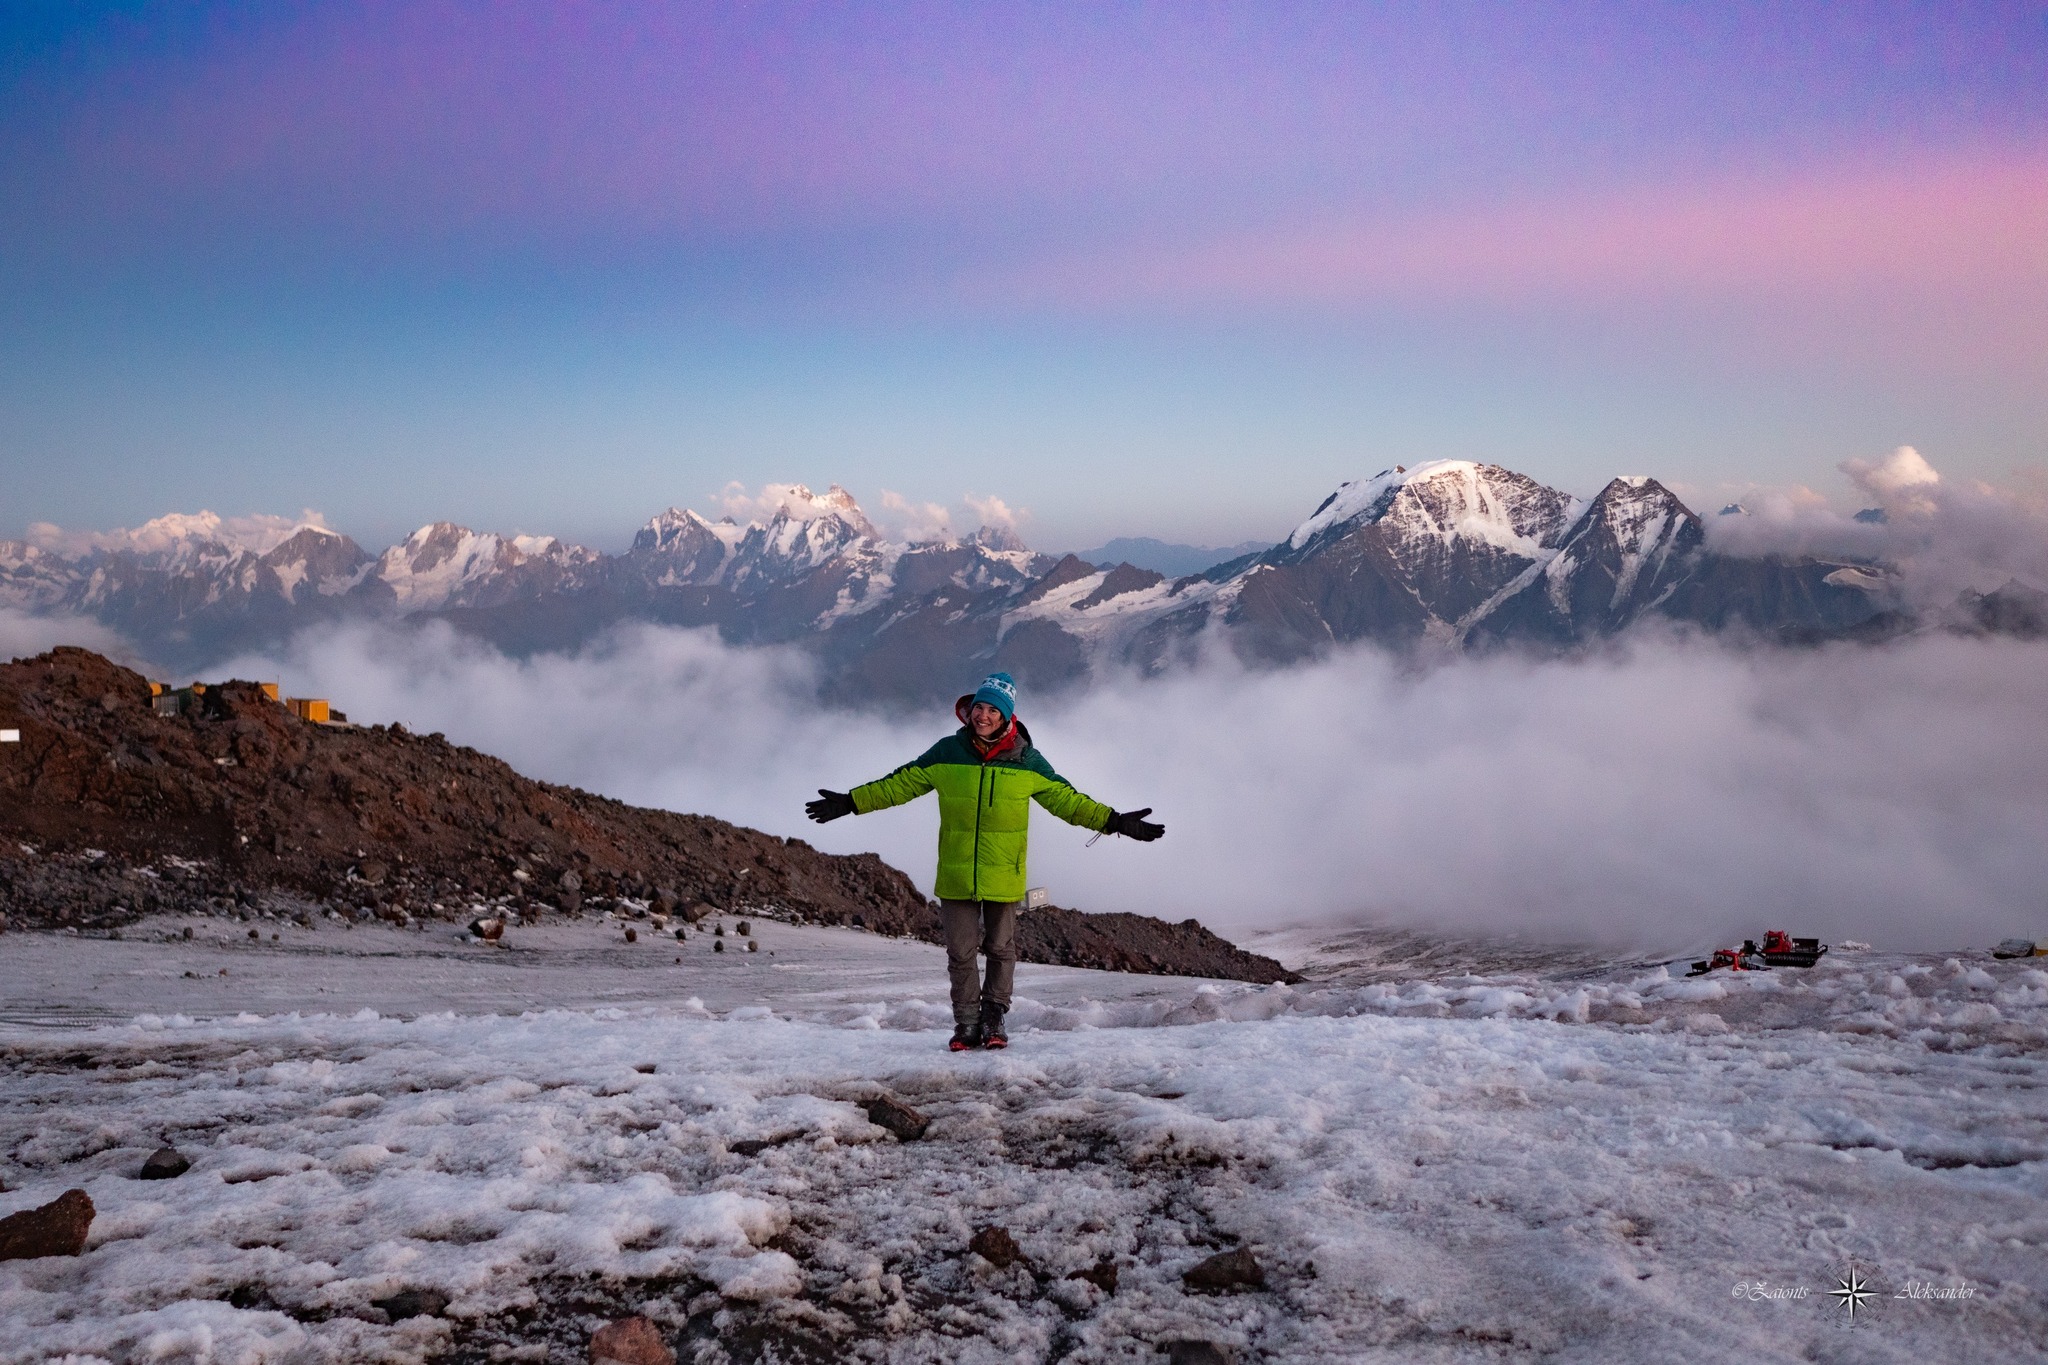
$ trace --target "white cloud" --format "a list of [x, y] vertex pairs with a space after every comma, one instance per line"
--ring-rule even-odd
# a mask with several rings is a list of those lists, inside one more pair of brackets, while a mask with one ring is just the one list
[[855, 499], [835, 483], [823, 494], [814, 493], [807, 485], [793, 483], [765, 483], [758, 494], [739, 481], [732, 481], [712, 500], [718, 511], [740, 523], [769, 521], [781, 514], [802, 522], [833, 513], [859, 513]]
[[880, 497], [881, 516], [876, 519], [893, 540], [906, 543], [952, 539], [952, 517], [942, 504], [927, 502], [913, 502], [897, 492], [884, 489]]
[[1931, 514], [1936, 508], [1930, 492], [1940, 483], [1940, 476], [1912, 446], [1900, 446], [1883, 460], [1875, 463], [1858, 459], [1845, 460], [1838, 468], [1871, 497], [1890, 514]]
[[2048, 489], [2018, 478], [2009, 486], [1947, 481], [1912, 447], [1900, 447], [1882, 461], [1847, 460], [1841, 467], [1864, 499], [1886, 513], [1882, 524], [1862, 523], [1836, 509], [1809, 488], [1747, 490], [1741, 499], [1749, 514], [1705, 517], [1709, 545], [1737, 555], [1814, 554], [1879, 560], [1896, 567], [1908, 607], [1940, 613], [1965, 590], [1992, 591], [2015, 578], [2035, 588], [2048, 588]]
[[962, 502], [979, 520], [980, 525], [1017, 531], [1019, 520], [1029, 516], [1028, 509], [1011, 509], [1001, 497], [993, 495], [981, 496], [970, 492], [963, 495]]
[[87, 618], [57, 615], [33, 615], [15, 609], [0, 607], [0, 661], [34, 656], [60, 645], [76, 646], [93, 650], [119, 662], [140, 668], [128, 643], [118, 632]]

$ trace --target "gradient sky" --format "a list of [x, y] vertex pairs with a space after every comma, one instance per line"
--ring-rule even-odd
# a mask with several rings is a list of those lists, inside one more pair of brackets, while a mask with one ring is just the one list
[[110, 528], [171, 510], [319, 512], [374, 548], [435, 517], [621, 547], [641, 520], [671, 502], [709, 508], [727, 482], [843, 482], [873, 509], [884, 491], [957, 506], [971, 492], [1027, 508], [1026, 539], [1059, 548], [1135, 533], [1214, 544], [1281, 535], [1341, 480], [1436, 456], [1488, 458], [1587, 494], [1616, 472], [1657, 474], [1703, 505], [1748, 485], [1805, 483], [1850, 499], [1834, 465], [1912, 443], [1947, 474], [2001, 479], [2048, 465], [2048, 9], [2041, 5], [1431, 5], [1422, 16], [1340, 5], [289, 4], [0, 3], [0, 537], [39, 522]]

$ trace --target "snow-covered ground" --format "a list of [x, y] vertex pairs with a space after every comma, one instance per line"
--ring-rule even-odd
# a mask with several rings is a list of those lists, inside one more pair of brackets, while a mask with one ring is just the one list
[[[1687, 981], [1641, 963], [1509, 949], [1457, 957], [1367, 935], [1275, 935], [1264, 946], [1312, 966], [1309, 984], [1262, 988], [1023, 967], [1010, 1053], [949, 1056], [940, 957], [928, 946], [764, 923], [762, 952], [711, 954], [708, 937], [630, 944], [595, 924], [517, 932], [511, 951], [379, 928], [301, 930], [199, 921], [189, 943], [178, 920], [107, 941], [9, 935], [0, 945], [8, 1024], [0, 1027], [0, 1214], [84, 1187], [100, 1210], [84, 1257], [0, 1264], [0, 1361], [581, 1360], [594, 1322], [639, 1309], [668, 1328], [686, 1360], [1151, 1360], [1168, 1340], [1214, 1340], [1257, 1360], [2040, 1360], [2048, 1344], [2048, 971], [1983, 955], [1832, 954], [1819, 968]], [[1266, 1289], [1212, 1297], [1187, 1291], [1180, 1274], [1214, 1249], [1248, 1246], [1266, 1269]], [[887, 1092], [931, 1116], [924, 1140], [903, 1143], [871, 1124], [857, 1102]], [[1001, 1271], [965, 1249], [982, 1224], [1007, 1227], [1030, 1259]], [[1853, 1322], [1827, 1291], [1851, 1257], [1878, 1291]], [[178, 1180], [136, 1181], [142, 1158], [168, 1140], [194, 1160]], [[441, 1313], [393, 1322], [379, 1303], [408, 1290], [446, 1295]], [[1106, 1258], [1118, 1267], [1115, 1291], [1069, 1276]]]

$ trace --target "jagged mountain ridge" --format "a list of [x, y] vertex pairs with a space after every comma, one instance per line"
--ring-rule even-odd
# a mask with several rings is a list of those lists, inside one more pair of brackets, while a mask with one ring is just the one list
[[1617, 478], [1587, 501], [1495, 465], [1438, 460], [1342, 485], [1281, 543], [1180, 579], [1126, 564], [1108, 567], [1031, 552], [1006, 528], [982, 528], [968, 537], [904, 545], [884, 538], [845, 490], [790, 487], [769, 517], [744, 523], [672, 507], [648, 521], [626, 553], [613, 556], [548, 537], [508, 537], [435, 522], [375, 557], [339, 533], [309, 524], [253, 545], [198, 528], [70, 557], [20, 542], [0, 542], [0, 604], [35, 612], [78, 611], [123, 632], [165, 666], [189, 667], [320, 622], [352, 618], [442, 619], [515, 652], [574, 647], [623, 620], [713, 627], [734, 644], [798, 643], [819, 653], [834, 693], [847, 700], [921, 700], [948, 694], [977, 669], [1003, 665], [1036, 686], [1074, 685], [1105, 666], [1165, 667], [1217, 634], [1245, 659], [1280, 663], [1360, 640], [1413, 648], [1569, 647], [1612, 635], [1650, 617], [1801, 641], [1872, 631], [1898, 611], [1884, 568], [1825, 560], [1736, 559], [1708, 548], [1699, 517], [1653, 478]]

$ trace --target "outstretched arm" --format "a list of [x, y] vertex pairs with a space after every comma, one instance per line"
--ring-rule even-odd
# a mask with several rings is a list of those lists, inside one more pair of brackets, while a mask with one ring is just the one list
[[1033, 793], [1033, 799], [1050, 813], [1063, 820], [1089, 830], [1103, 831], [1115, 813], [1107, 806], [1080, 792], [1054, 774], [1049, 781]]
[[1034, 753], [1030, 765], [1045, 782], [1032, 796], [1040, 805], [1059, 818], [1087, 829], [1116, 834], [1147, 842], [1163, 837], [1164, 825], [1145, 820], [1152, 808], [1120, 813], [1081, 793], [1054, 772], [1042, 756]]
[[926, 768], [919, 762], [906, 765], [878, 780], [855, 787], [849, 795], [853, 812], [862, 814], [902, 804], [932, 791], [934, 784]]

